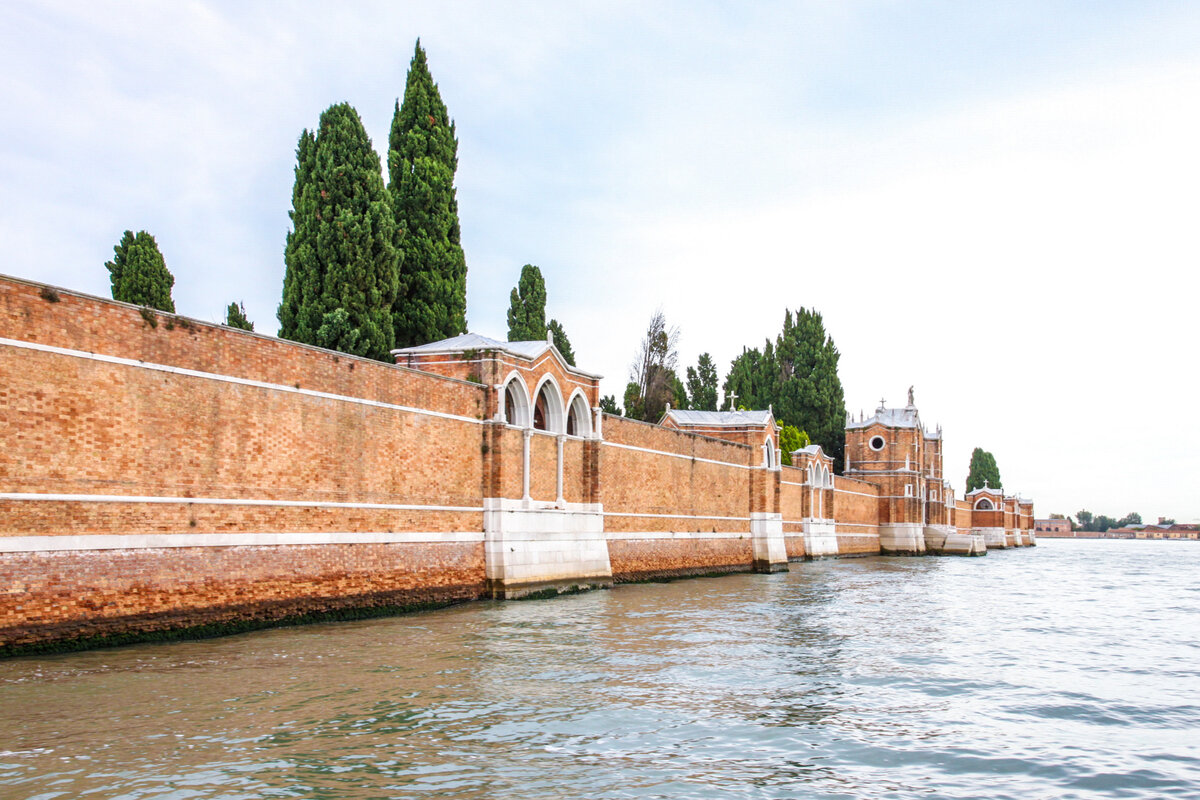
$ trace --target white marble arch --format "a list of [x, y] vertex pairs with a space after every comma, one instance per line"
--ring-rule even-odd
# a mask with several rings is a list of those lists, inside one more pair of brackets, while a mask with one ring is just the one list
[[568, 435], [587, 438], [592, 435], [591, 409], [586, 397], [581, 389], [575, 388], [566, 406], [566, 431]]
[[[539, 381], [533, 394], [533, 428], [553, 433], [564, 434], [566, 430], [564, 405], [562, 391], [553, 375], [547, 373]], [[542, 413], [542, 420], [544, 427], [538, 427], [538, 413], [540, 409]]]
[[512, 370], [501, 385], [499, 412], [501, 419], [508, 424], [524, 428], [532, 427], [532, 406], [525, 383], [518, 371]]

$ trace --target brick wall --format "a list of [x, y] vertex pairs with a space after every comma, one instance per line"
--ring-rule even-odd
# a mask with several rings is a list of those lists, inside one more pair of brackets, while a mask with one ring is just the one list
[[484, 589], [483, 543], [426, 543], [422, 544], [350, 544], [317, 546], [182, 548], [105, 551], [67, 551], [32, 554], [0, 553], [0, 583], [6, 590], [0, 597], [0, 647], [57, 639], [155, 631], [213, 623], [277, 619], [304, 614], [374, 606], [437, 603], [478, 598]]

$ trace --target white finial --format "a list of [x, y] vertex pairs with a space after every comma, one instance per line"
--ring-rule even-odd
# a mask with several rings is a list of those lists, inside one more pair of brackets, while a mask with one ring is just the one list
[[737, 411], [736, 401], [738, 396], [735, 392], [731, 390], [729, 397], [730, 401], [730, 411]]
[[914, 387], [910, 386], [908, 390], [908, 407], [914, 407]]
[[555, 344], [553, 330], [547, 327], [546, 339], [548, 344], [553, 345]]

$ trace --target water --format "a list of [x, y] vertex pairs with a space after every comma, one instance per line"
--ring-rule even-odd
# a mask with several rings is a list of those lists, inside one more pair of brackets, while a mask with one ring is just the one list
[[1200, 543], [1043, 540], [1037, 549], [990, 553], [986, 558], [863, 559], [794, 564], [788, 575], [742, 575], [632, 586], [545, 601], [473, 604], [400, 618], [274, 630], [228, 638], [0, 662], [0, 798], [714, 798], [1147, 798], [1200, 796]]

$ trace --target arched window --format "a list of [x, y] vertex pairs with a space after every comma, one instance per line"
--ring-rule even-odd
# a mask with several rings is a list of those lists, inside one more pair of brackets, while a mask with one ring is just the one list
[[545, 380], [539, 388], [534, 406], [533, 421], [533, 427], [538, 430], [560, 433], [565, 432], [564, 415], [561, 397], [555, 384], [549, 380]]
[[590, 411], [587, 401], [582, 394], [577, 392], [573, 397], [570, 403], [566, 421], [566, 433], [571, 436], [587, 436], [591, 434]]
[[985, 497], [978, 500], [975, 505], [975, 509], [980, 510], [994, 510], [994, 507], [992, 503], [988, 498]]
[[528, 427], [530, 423], [529, 402], [523, 382], [518, 377], [512, 377], [505, 386], [504, 395], [504, 419], [508, 424], [523, 427]]

